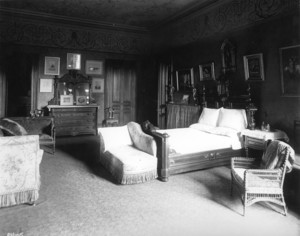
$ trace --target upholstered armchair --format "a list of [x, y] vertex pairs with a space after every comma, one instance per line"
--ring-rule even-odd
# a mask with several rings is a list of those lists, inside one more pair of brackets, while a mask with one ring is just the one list
[[243, 213], [245, 216], [246, 207], [260, 201], [271, 202], [283, 207], [283, 214], [286, 215], [287, 211], [284, 198], [283, 187], [285, 174], [291, 172], [294, 161], [294, 150], [287, 144], [281, 141], [272, 141], [267, 148], [263, 155], [261, 162], [258, 158], [235, 157], [231, 161], [231, 175], [232, 179], [231, 188], [231, 195], [233, 192], [233, 188], [236, 187], [239, 191], [243, 205]]
[[39, 198], [40, 178], [40, 172], [39, 167], [42, 159], [43, 151], [39, 146], [39, 135], [25, 135], [23, 136], [12, 136], [0, 137], [0, 207], [5, 207], [19, 204], [28, 203], [33, 204]]

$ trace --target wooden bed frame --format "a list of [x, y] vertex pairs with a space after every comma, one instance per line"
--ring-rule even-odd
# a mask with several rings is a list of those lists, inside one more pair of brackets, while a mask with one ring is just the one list
[[[245, 152], [244, 148], [236, 150], [231, 149], [233, 148], [213, 150], [202, 152], [189, 154], [179, 155], [169, 155], [169, 135], [165, 133], [163, 134], [156, 132], [155, 129], [148, 129], [147, 133], [154, 137], [157, 145], [158, 171], [159, 178], [163, 181], [167, 182], [170, 175], [192, 171], [215, 167], [219, 166], [230, 165], [231, 158], [237, 156], [243, 156]], [[244, 96], [240, 101], [228, 104], [227, 108], [236, 109], [245, 109], [247, 114], [248, 119], [248, 123], [253, 117], [253, 113], [249, 112], [249, 106], [251, 103], [250, 94], [249, 92], [249, 96], [246, 100]], [[207, 104], [204, 99], [203, 107], [207, 107]]]

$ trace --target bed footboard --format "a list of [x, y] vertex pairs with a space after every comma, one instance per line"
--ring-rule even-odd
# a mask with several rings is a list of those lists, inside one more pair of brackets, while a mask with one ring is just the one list
[[163, 134], [153, 131], [152, 130], [151, 134], [154, 138], [156, 142], [157, 146], [158, 169], [157, 169], [160, 180], [167, 182], [170, 175], [170, 170], [169, 172], [170, 165], [168, 155], [169, 157], [169, 145], [168, 141], [169, 135], [165, 133]]

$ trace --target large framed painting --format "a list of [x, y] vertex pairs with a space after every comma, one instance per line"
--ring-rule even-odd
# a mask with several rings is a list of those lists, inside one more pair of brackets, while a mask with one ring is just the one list
[[247, 55], [243, 57], [244, 64], [245, 78], [246, 81], [263, 81], [264, 79], [264, 70], [263, 57], [262, 53], [257, 54]]
[[179, 91], [183, 92], [184, 91], [189, 91], [193, 88], [194, 84], [194, 72], [193, 68], [189, 68], [185, 69], [182, 69], [176, 70], [176, 90]]
[[282, 94], [283, 96], [296, 97], [300, 97], [300, 45], [294, 45], [296, 46], [283, 47], [279, 49], [280, 61], [281, 82]]

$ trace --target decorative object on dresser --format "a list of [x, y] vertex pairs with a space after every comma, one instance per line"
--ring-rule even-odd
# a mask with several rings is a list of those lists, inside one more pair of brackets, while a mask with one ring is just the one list
[[56, 136], [65, 136], [72, 135], [70, 136], [83, 135], [88, 134], [97, 135], [98, 111], [98, 105], [70, 106], [48, 105], [49, 112], [55, 119], [56, 132]]
[[232, 179], [231, 186], [231, 196], [233, 191], [233, 187], [237, 187], [239, 191], [243, 205], [243, 212], [245, 216], [246, 207], [260, 201], [269, 202], [274, 203], [283, 207], [283, 214], [287, 216], [287, 211], [283, 191], [283, 187], [285, 178], [285, 174], [292, 171], [295, 157], [294, 150], [287, 144], [281, 141], [274, 140], [270, 143], [264, 153], [261, 159], [259, 158], [237, 157], [232, 158], [231, 163], [231, 175]]
[[263, 81], [264, 79], [264, 72], [263, 55], [264, 54], [261, 53], [257, 54], [247, 55], [243, 57], [245, 74], [245, 80], [248, 81]]
[[269, 131], [262, 130], [256, 129], [254, 130], [246, 129], [241, 132], [241, 134], [244, 139], [244, 143], [247, 157], [249, 154], [249, 148], [257, 150], [262, 150], [262, 151], [266, 150], [267, 146], [271, 141], [278, 140], [282, 140], [286, 142], [290, 141], [287, 135], [284, 131], [282, 131], [277, 129], [273, 129]]
[[76, 96], [85, 96], [87, 101], [87, 104], [91, 104], [95, 103], [95, 101], [91, 95], [91, 85], [92, 81], [91, 77], [85, 76], [79, 73], [75, 70], [69, 70], [69, 72], [60, 77], [55, 76], [54, 81], [54, 97], [47, 103], [50, 105], [60, 105], [60, 102], [61, 96], [65, 96], [68, 95], [73, 97], [73, 101], [76, 101]]

